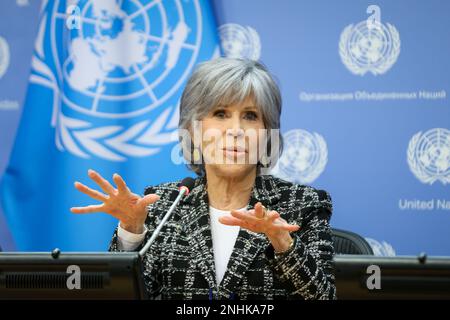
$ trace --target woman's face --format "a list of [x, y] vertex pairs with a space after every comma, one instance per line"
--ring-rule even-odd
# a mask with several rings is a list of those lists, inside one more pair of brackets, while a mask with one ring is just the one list
[[265, 129], [261, 113], [259, 109], [252, 98], [247, 98], [241, 103], [224, 106], [217, 106], [207, 115], [201, 120], [202, 132], [202, 139], [201, 148], [206, 170], [214, 170], [216, 174], [237, 177], [255, 169], [259, 158], [260, 149], [265, 147], [265, 142], [263, 134]]

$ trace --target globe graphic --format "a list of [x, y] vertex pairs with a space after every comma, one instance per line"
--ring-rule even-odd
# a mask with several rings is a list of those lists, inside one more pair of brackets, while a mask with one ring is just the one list
[[286, 133], [284, 136], [285, 144], [286, 147], [279, 161], [280, 170], [285, 174], [289, 176], [299, 176], [306, 174], [310, 169], [313, 166], [319, 161], [319, 148], [316, 144], [314, 137], [308, 132], [301, 130], [297, 130]]
[[449, 173], [450, 169], [450, 131], [446, 129], [440, 129], [430, 130], [424, 134], [419, 142], [416, 150], [420, 163], [429, 175], [445, 175]]
[[354, 60], [361, 66], [368, 66], [376, 64], [379, 62], [383, 61], [383, 57], [392, 50], [391, 43], [392, 43], [390, 34], [384, 25], [380, 23], [376, 24], [373, 28], [367, 28], [367, 21], [362, 21], [355, 26], [355, 32], [353, 32], [347, 44], [348, 51]]
[[219, 28], [219, 32], [222, 48], [224, 52], [227, 57], [238, 58], [246, 55], [246, 53], [249, 49], [248, 47], [250, 42], [246, 35], [246, 31], [239, 25], [235, 24], [229, 25], [223, 25]]
[[222, 48], [225, 56], [232, 58], [247, 58], [251, 59], [258, 60], [260, 52], [260, 46], [259, 37], [256, 32], [256, 31], [249, 27], [244, 27], [238, 24], [230, 23], [220, 25], [219, 30], [219, 35]]
[[195, 7], [189, 13], [196, 12], [196, 19], [189, 18], [191, 25], [187, 25], [184, 9], [179, 0], [175, 12], [165, 10], [164, 1], [154, 1], [146, 3], [134, 0], [124, 2], [120, 5], [115, 2], [87, 1], [80, 9], [80, 22], [78, 30], [71, 30], [67, 56], [62, 65], [63, 78], [71, 90], [62, 90], [63, 94], [62, 99], [65, 104], [78, 112], [105, 118], [124, 118], [137, 116], [156, 108], [176, 94], [192, 70], [198, 55], [201, 39], [201, 16], [198, 1], [193, 1], [186, 5]]

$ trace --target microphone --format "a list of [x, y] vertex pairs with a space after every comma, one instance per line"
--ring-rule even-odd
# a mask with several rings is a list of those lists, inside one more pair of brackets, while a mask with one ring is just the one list
[[191, 189], [194, 187], [195, 181], [192, 177], [185, 177], [179, 185], [179, 193], [177, 197], [165, 215], [161, 222], [158, 226], [154, 231], [152, 235], [145, 245], [139, 252], [140, 257], [143, 258], [154, 241], [160, 232], [162, 228], [167, 221], [170, 217], [175, 208], [184, 195], [188, 195]]

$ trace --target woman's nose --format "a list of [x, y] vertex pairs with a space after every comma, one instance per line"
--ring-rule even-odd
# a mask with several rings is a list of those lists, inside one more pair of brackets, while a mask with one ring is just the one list
[[238, 137], [244, 135], [244, 130], [241, 125], [241, 122], [239, 117], [232, 117], [230, 120], [230, 122], [229, 126], [227, 130], [227, 135], [230, 135]]

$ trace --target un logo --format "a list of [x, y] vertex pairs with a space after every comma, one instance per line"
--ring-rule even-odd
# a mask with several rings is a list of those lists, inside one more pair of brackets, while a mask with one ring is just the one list
[[[198, 0], [176, 1], [163, 0], [157, 1], [91, 1], [78, 1], [76, 6], [66, 8], [55, 2], [48, 2], [47, 6], [52, 6], [54, 14], [43, 18], [40, 24], [36, 54], [32, 65], [35, 73], [30, 80], [56, 90], [55, 96], [60, 98], [60, 105], [55, 98], [52, 125], [56, 127], [56, 144], [60, 150], [65, 150], [84, 159], [93, 156], [113, 161], [123, 161], [130, 157], [148, 156], [159, 152], [164, 145], [177, 141], [178, 101], [182, 88], [198, 59], [202, 41], [202, 12]], [[54, 39], [64, 39], [63, 44]]]
[[2, 37], [0, 37], [0, 80], [6, 72], [8, 68], [10, 60], [10, 56], [9, 47], [7, 41]]
[[371, 238], [365, 238], [365, 239], [368, 243], [372, 249], [374, 253], [374, 256], [384, 256], [389, 257], [396, 256], [396, 253], [394, 248], [388, 243], [384, 241], [381, 241], [381, 242]]
[[284, 144], [284, 150], [272, 173], [273, 174], [283, 179], [298, 183], [305, 184], [311, 183], [320, 176], [326, 166], [328, 159], [328, 154], [327, 145], [323, 137], [317, 133], [311, 133], [305, 130], [299, 129], [287, 131], [283, 136]]
[[346, 27], [341, 34], [339, 44], [339, 53], [343, 63], [352, 74], [364, 76], [368, 71], [375, 75], [383, 74], [389, 70], [396, 61], [400, 53], [400, 49], [401, 43], [399, 34], [396, 28], [392, 25], [388, 23], [386, 25], [379, 22], [373, 23], [370, 28], [365, 20], [355, 25], [351, 24]]
[[232, 58], [247, 58], [253, 60], [259, 60], [261, 52], [261, 47], [260, 38], [256, 30], [250, 27], [245, 27], [238, 24], [228, 23], [230, 24], [224, 24], [219, 27], [219, 35], [224, 56]]
[[432, 184], [437, 181], [441, 181], [445, 185], [450, 182], [450, 131], [443, 128], [434, 128], [423, 133], [421, 132], [416, 133], [411, 139], [408, 146], [407, 155], [407, 162], [412, 172], [420, 182], [427, 184]]

